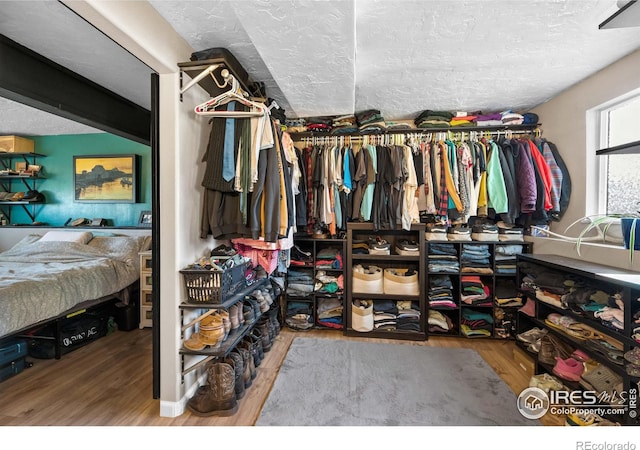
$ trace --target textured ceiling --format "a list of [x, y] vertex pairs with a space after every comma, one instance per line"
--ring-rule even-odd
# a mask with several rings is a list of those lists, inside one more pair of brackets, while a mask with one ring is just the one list
[[[424, 109], [496, 111], [506, 109], [524, 111], [541, 103], [640, 47], [640, 27], [599, 31], [598, 25], [618, 9], [616, 0], [478, 0], [468, 1], [446, 0], [221, 0], [193, 1], [151, 0], [151, 4], [196, 51], [219, 46], [230, 50], [254, 80], [264, 82], [269, 96], [275, 98], [290, 117], [348, 114], [372, 108], [381, 110], [386, 119], [411, 118]], [[149, 68], [60, 3], [56, 1], [0, 1], [0, 33], [148, 109], [149, 105]], [[50, 125], [44, 117], [5, 100], [0, 103], [0, 109], [12, 112], [0, 116], [0, 134], [67, 134], [100, 131], [59, 118]]]

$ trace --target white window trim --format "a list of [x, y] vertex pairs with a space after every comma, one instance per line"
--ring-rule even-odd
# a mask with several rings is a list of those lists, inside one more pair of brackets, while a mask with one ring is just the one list
[[586, 123], [587, 125], [587, 180], [591, 179], [595, 181], [587, 193], [587, 197], [585, 203], [586, 215], [602, 214], [606, 213], [607, 203], [607, 189], [606, 189], [608, 165], [608, 156], [596, 156], [596, 151], [608, 147], [608, 123], [609, 119], [608, 114], [610, 110], [623, 106], [640, 98], [640, 88], [639, 88], [601, 104], [587, 111]]

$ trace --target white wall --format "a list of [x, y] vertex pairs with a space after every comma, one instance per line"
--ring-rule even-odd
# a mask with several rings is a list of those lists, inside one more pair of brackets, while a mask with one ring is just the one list
[[[572, 192], [569, 207], [561, 222], [552, 224], [551, 230], [563, 234], [568, 225], [583, 216], [596, 213], [594, 209], [597, 199], [597, 172], [595, 151], [599, 149], [599, 144], [587, 111], [610, 100], [640, 87], [640, 49], [618, 61], [565, 91], [559, 95], [532, 110], [538, 115], [542, 124], [543, 137], [556, 144], [571, 174]], [[535, 83], [530, 87], [535, 90]]]
[[[600, 147], [599, 139], [592, 109], [640, 87], [640, 50], [625, 57], [570, 88], [554, 98], [532, 110], [539, 115], [543, 131], [543, 137], [556, 144], [570, 172], [572, 184], [572, 192], [569, 207], [561, 222], [551, 224], [551, 230], [564, 235], [576, 236], [582, 228], [578, 224], [566, 233], [566, 227], [583, 216], [597, 213], [597, 191], [598, 167], [595, 153]], [[618, 246], [597, 245], [581, 244], [581, 255], [577, 254], [575, 244], [559, 241], [555, 239], [534, 239], [534, 253], [558, 254], [627, 269], [631, 268], [628, 251]], [[637, 260], [633, 266], [633, 270], [640, 270], [640, 266]], [[640, 254], [636, 259], [640, 260]]]
[[182, 103], [179, 97], [179, 62], [188, 61], [193, 50], [147, 2], [85, 0], [73, 0], [64, 3], [144, 62], [160, 75], [160, 128], [159, 132], [160, 208], [160, 255], [160, 287], [159, 302], [161, 319], [160, 356], [160, 415], [170, 417], [182, 414], [186, 401], [197, 387], [194, 373], [182, 380], [182, 364], [180, 355], [182, 322], [179, 305], [184, 299], [184, 286], [179, 270], [208, 252], [216, 243], [211, 239], [200, 239], [200, 216], [203, 191], [199, 183], [204, 170], [200, 161], [208, 135], [206, 122], [193, 116], [193, 107], [209, 98], [201, 88], [195, 87], [186, 92]]

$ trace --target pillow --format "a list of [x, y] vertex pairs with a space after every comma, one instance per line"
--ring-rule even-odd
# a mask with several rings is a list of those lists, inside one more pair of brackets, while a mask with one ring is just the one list
[[49, 231], [44, 234], [40, 240], [41, 241], [59, 241], [74, 242], [82, 244], [87, 244], [93, 237], [93, 233], [86, 231], [83, 232], [79, 231], [62, 231], [58, 230], [56, 231]]

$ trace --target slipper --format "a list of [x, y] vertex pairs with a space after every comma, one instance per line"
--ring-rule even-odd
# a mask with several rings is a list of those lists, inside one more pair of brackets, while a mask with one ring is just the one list
[[191, 337], [188, 339], [184, 341], [184, 347], [190, 350], [194, 351], [198, 351], [203, 350], [206, 346], [204, 342], [203, 343], [200, 337], [199, 333], [193, 333]]

